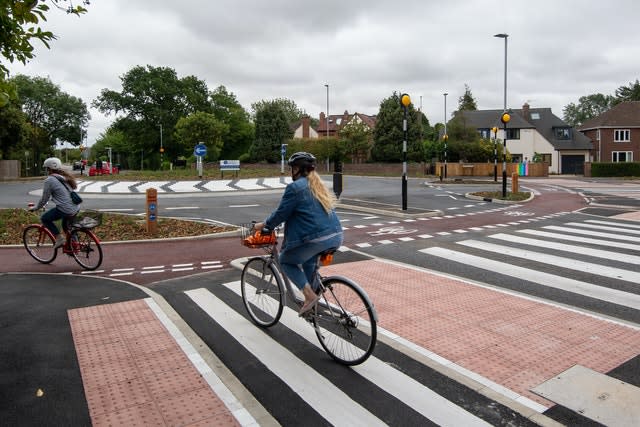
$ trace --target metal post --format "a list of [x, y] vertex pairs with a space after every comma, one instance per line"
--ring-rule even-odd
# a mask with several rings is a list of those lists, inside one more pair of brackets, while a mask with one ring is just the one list
[[447, 117], [446, 98], [448, 94], [449, 93], [444, 93], [444, 133], [443, 137], [444, 141], [444, 178], [447, 178], [447, 143], [448, 139], [447, 128]]
[[497, 182], [497, 134], [498, 128], [494, 127], [492, 130], [494, 134], [493, 138], [494, 142], [494, 182]]
[[162, 171], [163, 167], [163, 154], [164, 150], [163, 145], [163, 129], [162, 124], [159, 124], [160, 132], [160, 157], [161, 161], [160, 164], [160, 168]]
[[[503, 111], [503, 117], [507, 110], [507, 46], [508, 34], [504, 33], [500, 33], [493, 36], [495, 37], [504, 39], [504, 88]], [[502, 185], [503, 189], [503, 198], [506, 198], [507, 177], [506, 166], [506, 150], [507, 130], [507, 126], [506, 121], [503, 121], [504, 136], [503, 141], [503, 170], [502, 177], [503, 181]]]
[[507, 193], [507, 182], [506, 159], [506, 151], [507, 129], [507, 124], [505, 120], [503, 130], [504, 134], [503, 141], [503, 160], [502, 183], [502, 197], [506, 199]]

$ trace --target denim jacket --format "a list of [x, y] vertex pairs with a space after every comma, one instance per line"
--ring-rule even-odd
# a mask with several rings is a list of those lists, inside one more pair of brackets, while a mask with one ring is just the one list
[[288, 184], [278, 207], [265, 221], [265, 225], [271, 230], [285, 221], [283, 250], [297, 247], [310, 241], [342, 234], [342, 227], [333, 208], [328, 214], [320, 203], [312, 194], [306, 177], [301, 177]]

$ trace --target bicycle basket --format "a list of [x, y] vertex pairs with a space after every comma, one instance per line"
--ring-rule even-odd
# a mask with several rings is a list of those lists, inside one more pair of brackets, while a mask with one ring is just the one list
[[261, 248], [270, 246], [277, 242], [277, 238], [275, 230], [267, 234], [263, 234], [259, 231], [253, 229], [253, 224], [241, 224], [241, 243], [245, 246], [251, 248]]
[[92, 210], [83, 210], [78, 213], [72, 226], [78, 228], [84, 228], [89, 229], [94, 228], [100, 225], [102, 221], [102, 213], [98, 211]]

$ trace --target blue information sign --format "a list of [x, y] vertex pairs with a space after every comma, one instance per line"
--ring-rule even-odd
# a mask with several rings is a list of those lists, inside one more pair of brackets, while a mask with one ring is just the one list
[[207, 149], [206, 145], [202, 144], [199, 144], [195, 146], [194, 151], [194, 155], [197, 156], [205, 156], [207, 153]]

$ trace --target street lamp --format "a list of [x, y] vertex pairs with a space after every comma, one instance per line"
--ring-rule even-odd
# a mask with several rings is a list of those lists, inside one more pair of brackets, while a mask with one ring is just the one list
[[444, 144], [444, 177], [446, 180], [447, 176], [447, 142], [448, 138], [447, 129], [447, 117], [446, 98], [448, 94], [449, 93], [445, 93], [443, 94], [444, 98], [444, 132], [443, 136]]
[[402, 186], [402, 210], [407, 210], [407, 141], [408, 133], [407, 120], [407, 116], [408, 108], [411, 102], [410, 96], [406, 93], [401, 95], [401, 103], [403, 107], [403, 137], [404, 135], [403, 144], [403, 163]]
[[[326, 133], [327, 142], [328, 144], [329, 132], [329, 84], [325, 84], [326, 90], [326, 115], [325, 120], [326, 130], [325, 135]], [[327, 158], [327, 163], [326, 168], [327, 166], [327, 173], [329, 170], [329, 158]]]
[[162, 124], [159, 124], [160, 134], [160, 157], [161, 161], [160, 165], [161, 171], [163, 167], [163, 155], [164, 151], [163, 144], [163, 129]]
[[504, 89], [503, 112], [501, 119], [503, 126], [504, 130], [503, 141], [503, 181], [502, 185], [503, 189], [503, 197], [506, 197], [506, 181], [507, 177], [506, 166], [506, 151], [507, 129], [507, 124], [510, 119], [510, 116], [507, 112], [507, 52], [508, 34], [504, 33], [496, 34], [495, 33], [494, 37], [504, 39]]

